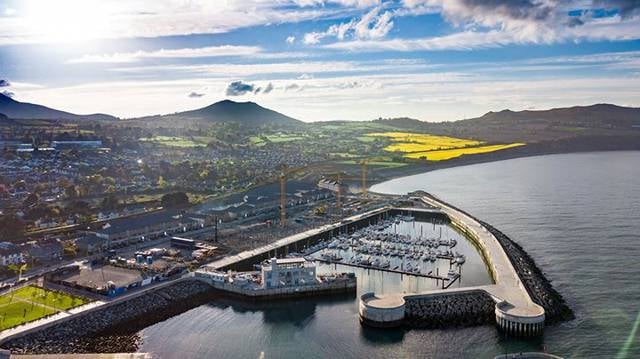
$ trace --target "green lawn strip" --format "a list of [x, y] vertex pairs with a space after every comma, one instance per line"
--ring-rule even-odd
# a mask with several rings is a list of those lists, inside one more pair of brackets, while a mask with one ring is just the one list
[[[372, 161], [367, 163], [368, 166], [376, 166], [392, 168], [402, 167], [407, 165], [407, 163], [399, 162], [386, 162]], [[335, 163], [342, 164], [352, 164], [350, 165], [360, 164], [360, 161], [352, 160], [345, 160], [343, 161], [338, 161]]]
[[55, 311], [51, 308], [44, 307], [39, 305], [20, 301], [16, 301], [14, 302], [0, 307], [0, 330], [6, 329], [42, 318], [55, 313]]
[[36, 287], [30, 286], [26, 286], [15, 291], [14, 295], [25, 300], [30, 301], [47, 306], [65, 310], [84, 304], [89, 301], [84, 298], [70, 295], [65, 293], [57, 292]]
[[274, 143], [285, 142], [298, 141], [303, 139], [306, 137], [294, 135], [268, 135], [266, 136], [265, 136], [269, 141]]

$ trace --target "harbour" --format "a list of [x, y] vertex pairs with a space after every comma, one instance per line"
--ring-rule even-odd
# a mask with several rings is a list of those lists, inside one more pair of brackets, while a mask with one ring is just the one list
[[[166, 328], [162, 330], [168, 330], [167, 325], [172, 325], [175, 321], [186, 320], [185, 318], [192, 315], [200, 315], [200, 316], [204, 313], [213, 313], [211, 312], [228, 313], [224, 316], [231, 315], [231, 312], [227, 312], [228, 309], [223, 309], [225, 308], [216, 306], [207, 308], [208, 307], [197, 308], [193, 310], [193, 314], [188, 314], [192, 312], [191, 311], [177, 317], [169, 321], [169, 324], [157, 324], [152, 327], [157, 328], [157, 329], [150, 328], [145, 330], [144, 332], [149, 333], [150, 330], [155, 332], [153, 337], [146, 336], [145, 343], [140, 348], [145, 351], [149, 351], [149, 349], [154, 347], [158, 348], [159, 343], [153, 339], [162, 337], [160, 333], [155, 330], [160, 330], [160, 328]], [[467, 333], [472, 336], [469, 339], [470, 341], [479, 340], [470, 333], [477, 333], [488, 339], [484, 340], [492, 340], [491, 338], [495, 335], [500, 335], [498, 334], [490, 334], [493, 333], [500, 333], [495, 331], [491, 326], [480, 324], [480, 327], [477, 327], [478, 323], [475, 323], [476, 327], [471, 328], [468, 330], [462, 329], [458, 329], [454, 332], [461, 333]], [[398, 343], [398, 339], [406, 345], [408, 341], [412, 342], [412, 338], [418, 338], [425, 334], [418, 331], [409, 331], [411, 332], [406, 332], [400, 336], [395, 336], [392, 334], [385, 334], [384, 337], [390, 338], [395, 338], [389, 345], [392, 347], [396, 346], [392, 343]], [[467, 304], [471, 310], [482, 310], [485, 308], [484, 301], [479, 299], [477, 301], [471, 298], [463, 296], [455, 298], [457, 303], [467, 303]], [[347, 310], [349, 301], [343, 303], [341, 300], [336, 298], [336, 301], [329, 300], [329, 303], [335, 303], [330, 305], [325, 308], [320, 304], [314, 304], [313, 306], [315, 311], [320, 311], [326, 315], [328, 314], [325, 309], [334, 308], [342, 308], [342, 310]], [[539, 348], [536, 343], [539, 343], [539, 341], [535, 340], [532, 342], [528, 342], [529, 344], [518, 346], [509, 345], [510, 351], [516, 351], [520, 348]], [[435, 335], [439, 337], [445, 336], [444, 332], [440, 332], [436, 329], [440, 326], [434, 326], [434, 324], [429, 324], [425, 327], [432, 328], [428, 330], [429, 335]], [[300, 315], [304, 316], [299, 319], [305, 321], [308, 320], [312, 320], [312, 322], [325, 323], [321, 326], [326, 330], [326, 326], [331, 324], [322, 321], [318, 322], [319, 319], [308, 319], [314, 317], [310, 316], [309, 312], [304, 312], [307, 314], [302, 314], [302, 311]], [[545, 332], [558, 333], [558, 332], [562, 333], [562, 326], [558, 327], [557, 325], [550, 325], [545, 328]], [[278, 308], [281, 305], [274, 303], [272, 305], [264, 307], [264, 309], [260, 309], [254, 314], [260, 315], [269, 311], [268, 307]], [[365, 327], [362, 327], [362, 332], [369, 336], [378, 337], [374, 340], [382, 340], [375, 334]], [[374, 272], [382, 274], [382, 272], [377, 270], [375, 271], [371, 269], [356, 267], [353, 269], [357, 269], [365, 272], [369, 271], [373, 274]], [[348, 321], [338, 321], [348, 328], [354, 328], [346, 324], [354, 319], [353, 317], [349, 317]], [[225, 329], [227, 330], [228, 334], [233, 334], [235, 326], [232, 325]], [[427, 322], [414, 322], [413, 326], [418, 327], [422, 327]], [[337, 264], [338, 270], [343, 271], [347, 266], [341, 264]], [[384, 292], [389, 293], [398, 289], [390, 288], [386, 288], [389, 286], [383, 286], [388, 290], [383, 290]], [[451, 313], [451, 317], [447, 317], [447, 321], [453, 322], [452, 318], [453, 318], [459, 314]], [[544, 339], [538, 339], [543, 340], [546, 342], [553, 341], [549, 336], [545, 335], [544, 334]], [[509, 339], [508, 343], [522, 343], [515, 339]], [[489, 357], [489, 354], [493, 354], [494, 357], [496, 352], [486, 353], [480, 357]], [[319, 300], [313, 300], [313, 302], [322, 303], [327, 303], [323, 300], [317, 299]], [[460, 312], [465, 312], [465, 310], [462, 310], [461, 304], [456, 304], [456, 307], [461, 308]], [[433, 318], [434, 323], [441, 325], [443, 323], [436, 323], [439, 321], [437, 318]], [[472, 206], [469, 210], [470, 213], [477, 211], [477, 207], [475, 211]], [[386, 272], [390, 275], [396, 275], [400, 278], [400, 274]], [[463, 294], [462, 289], [456, 289], [455, 292]], [[497, 225], [502, 228], [506, 226], [501, 222]], [[327, 267], [334, 266], [334, 264], [324, 264], [325, 268]], [[425, 302], [420, 306], [426, 305], [430, 306], [433, 304], [429, 304]], [[312, 328], [308, 328], [302, 331], [306, 332]], [[468, 259], [466, 265], [470, 263], [469, 258]], [[378, 291], [383, 287], [373, 290]], [[479, 309], [473, 309], [476, 305]], [[215, 335], [227, 335], [221, 333]], [[597, 351], [599, 349], [594, 348], [593, 351]], [[494, 226], [488, 227], [492, 231], [492, 228]], [[234, 304], [237, 311], [238, 306]], [[437, 304], [439, 305], [443, 305], [447, 306], [447, 304]], [[216, 351], [221, 349], [217, 349], [210, 349]], [[454, 352], [456, 352], [455, 349], [450, 349]], [[409, 302], [411, 302], [412, 298], [409, 298]], [[363, 293], [362, 292], [359, 288], [359, 293]], [[205, 323], [209, 321], [205, 319]], [[419, 350], [416, 346], [415, 350]], [[408, 277], [406, 278], [415, 276], [405, 276]], [[488, 223], [482, 222], [486, 225]], [[243, 306], [238, 304], [241, 308]], [[284, 303], [290, 303], [289, 301]], [[359, 347], [362, 349], [365, 347]], [[169, 355], [168, 357], [174, 357]], [[496, 231], [496, 236], [498, 235]], [[303, 318], [308, 318], [306, 319], [301, 319]], [[180, 345], [176, 343], [175, 345]], [[374, 353], [377, 351], [373, 351]]]

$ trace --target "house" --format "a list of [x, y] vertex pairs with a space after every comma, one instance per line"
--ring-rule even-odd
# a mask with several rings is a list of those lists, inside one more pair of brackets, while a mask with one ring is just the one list
[[21, 251], [17, 246], [14, 245], [10, 247], [0, 247], [0, 265], [5, 266], [23, 263], [24, 261], [24, 257]]
[[84, 255], [89, 255], [101, 252], [107, 249], [108, 243], [106, 239], [98, 237], [94, 234], [88, 234], [76, 239], [75, 242], [79, 254]]
[[45, 229], [57, 227], [59, 225], [55, 220], [46, 218], [40, 218], [34, 222], [34, 226], [39, 229]]
[[31, 258], [41, 261], [45, 261], [55, 259], [62, 258], [63, 252], [63, 246], [59, 241], [53, 240], [39, 242], [35, 241], [31, 242], [31, 246], [28, 250], [28, 253]]

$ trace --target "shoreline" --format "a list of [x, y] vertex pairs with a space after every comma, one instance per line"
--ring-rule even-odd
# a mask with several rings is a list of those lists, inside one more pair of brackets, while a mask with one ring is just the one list
[[[397, 168], [383, 169], [372, 171], [372, 175], [368, 182], [368, 188], [381, 183], [400, 178], [412, 176], [439, 170], [478, 164], [489, 163], [521, 158], [554, 155], [583, 153], [600, 152], [613, 152], [640, 151], [640, 137], [636, 136], [622, 136], [618, 138], [621, 142], [613, 143], [607, 143], [604, 145], [595, 145], [577, 146], [573, 142], [559, 143], [549, 147], [547, 143], [533, 143], [522, 146], [484, 154], [477, 154], [469, 156], [463, 156], [445, 161], [429, 163], [410, 163], [406, 166]], [[601, 140], [601, 138], [597, 138], [593, 140]]]

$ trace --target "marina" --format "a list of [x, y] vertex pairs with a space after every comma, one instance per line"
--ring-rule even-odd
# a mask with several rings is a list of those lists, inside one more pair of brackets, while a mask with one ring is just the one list
[[440, 221], [422, 222], [409, 215], [398, 215], [380, 221], [370, 226], [359, 229], [349, 234], [342, 234], [331, 238], [329, 242], [312, 249], [323, 248], [307, 256], [308, 259], [331, 264], [335, 264], [401, 274], [401, 275], [422, 277], [436, 280], [442, 288], [448, 288], [461, 277], [462, 267], [466, 260], [466, 256], [454, 250], [459, 241], [466, 241], [450, 227]]

